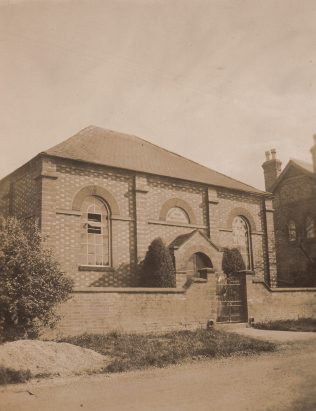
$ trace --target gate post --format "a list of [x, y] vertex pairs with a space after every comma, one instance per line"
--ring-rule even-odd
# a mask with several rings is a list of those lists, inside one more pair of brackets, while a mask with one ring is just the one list
[[212, 319], [217, 322], [217, 297], [216, 293], [217, 281], [217, 274], [214, 269], [210, 268], [206, 268], [205, 271], [208, 286], [210, 295], [210, 319]]

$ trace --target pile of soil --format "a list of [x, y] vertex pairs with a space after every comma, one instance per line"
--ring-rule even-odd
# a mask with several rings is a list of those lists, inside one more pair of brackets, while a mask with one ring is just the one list
[[66, 375], [76, 375], [87, 372], [95, 372], [105, 367], [109, 362], [108, 358], [92, 350], [65, 343], [61, 343], [32, 340], [20, 340], [18, 341], [10, 342], [0, 345], [0, 366], [11, 368], [17, 370], [30, 370], [33, 375], [48, 374], [65, 376]]

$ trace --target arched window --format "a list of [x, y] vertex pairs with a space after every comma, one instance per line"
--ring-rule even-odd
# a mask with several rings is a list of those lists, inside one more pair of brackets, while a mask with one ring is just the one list
[[80, 251], [80, 262], [82, 265], [101, 266], [110, 266], [110, 221], [109, 217], [110, 215], [107, 205], [97, 197], [92, 196], [87, 198], [83, 201], [82, 208], [82, 217]]
[[313, 217], [311, 216], [307, 216], [305, 224], [305, 228], [306, 236], [307, 239], [311, 239], [316, 237], [315, 228], [315, 221]]
[[241, 216], [236, 216], [233, 221], [232, 225], [233, 233], [233, 241], [234, 247], [238, 248], [243, 258], [246, 268], [250, 270], [252, 267], [251, 249], [251, 245], [250, 230], [249, 225], [245, 218]]
[[169, 209], [166, 215], [166, 221], [171, 222], [177, 223], [188, 224], [190, 223], [190, 220], [188, 215], [185, 210], [179, 207], [173, 207]]
[[297, 237], [296, 225], [294, 221], [295, 220], [290, 220], [288, 224], [288, 237], [289, 241], [293, 242], [296, 241]]

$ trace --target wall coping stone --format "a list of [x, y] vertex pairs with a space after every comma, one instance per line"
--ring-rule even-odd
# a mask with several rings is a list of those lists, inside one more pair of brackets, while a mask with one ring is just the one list
[[208, 280], [203, 278], [197, 277], [191, 277], [192, 282], [195, 283], [206, 283], [207, 281]]
[[185, 289], [167, 288], [160, 288], [138, 287], [130, 287], [126, 288], [120, 287], [85, 287], [83, 288], [74, 288], [72, 293], [113, 293], [142, 294], [179, 294], [183, 294], [187, 291]]
[[315, 292], [316, 294], [316, 287], [283, 287], [274, 287], [270, 288], [270, 291], [275, 292]]
[[269, 292], [274, 292], [278, 293], [287, 292], [315, 292], [316, 294], [316, 287], [271, 287], [267, 284], [264, 281], [260, 280], [253, 279], [252, 283], [256, 284], [260, 284], [264, 286]]

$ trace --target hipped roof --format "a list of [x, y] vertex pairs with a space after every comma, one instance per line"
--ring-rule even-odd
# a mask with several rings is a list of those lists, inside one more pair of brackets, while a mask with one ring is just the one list
[[257, 194], [265, 195], [267, 193], [197, 163], [138, 137], [94, 126], [89, 126], [63, 142], [45, 151], [44, 154], [56, 157], [71, 159], [107, 166], [185, 180], [195, 182], [211, 185]]

